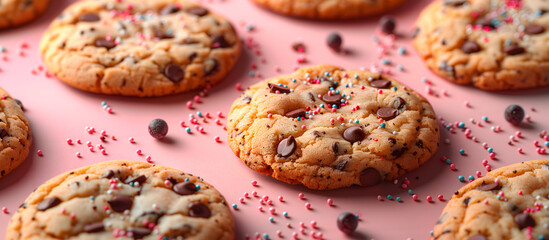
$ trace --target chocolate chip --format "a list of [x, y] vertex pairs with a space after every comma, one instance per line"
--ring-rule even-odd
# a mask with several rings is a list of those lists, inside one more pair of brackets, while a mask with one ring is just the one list
[[372, 80], [374, 81], [370, 82], [370, 86], [375, 88], [379, 88], [386, 89], [391, 87], [391, 81], [386, 80], [382, 79], [377, 79], [379, 80]]
[[293, 44], [292, 45], [292, 49], [297, 52], [305, 52], [305, 45], [301, 42], [297, 42]]
[[343, 171], [345, 168], [348, 162], [345, 160], [341, 160], [343, 161], [339, 161], [336, 166], [335, 168], [336, 170]]
[[160, 30], [156, 30], [155, 32], [155, 36], [160, 39], [169, 39], [175, 37], [171, 34], [169, 34], [165, 31]]
[[469, 238], [467, 239], [469, 240], [487, 240], [487, 239], [484, 235], [480, 234], [478, 234], [473, 236]]
[[334, 33], [329, 34], [326, 41], [328, 46], [333, 50], [336, 51], [340, 51], [341, 49], [342, 44], [342, 40], [341, 36], [337, 33], [334, 32]]
[[463, 52], [468, 54], [473, 53], [479, 52], [481, 49], [479, 45], [475, 42], [470, 40], [467, 40], [462, 46], [462, 48], [461, 48]]
[[463, 204], [467, 206], [468, 205], [471, 198], [469, 197], [468, 197], [463, 200]]
[[409, 149], [405, 147], [401, 147], [403, 148], [397, 148], [392, 151], [391, 154], [392, 157], [397, 158], [401, 156], [403, 156], [401, 155]]
[[136, 183], [143, 184], [147, 179], [147, 177], [143, 175], [136, 177], [132, 179], [129, 179], [125, 181], [127, 184], [132, 183]]
[[346, 129], [343, 134], [343, 138], [348, 141], [352, 143], [363, 140], [364, 139], [366, 135], [362, 129], [360, 127], [356, 126], [353, 126]]
[[534, 25], [530, 25], [526, 26], [524, 30], [526, 34], [532, 35], [539, 34], [545, 32], [546, 28], [540, 25], [532, 24]]
[[363, 187], [368, 187], [376, 185], [380, 183], [381, 181], [381, 176], [379, 172], [376, 169], [372, 168], [367, 168], [360, 173], [360, 182]]
[[189, 206], [189, 214], [191, 217], [195, 217], [208, 218], [211, 216], [211, 212], [209, 208], [205, 205], [202, 203], [191, 203]]
[[102, 222], [98, 222], [94, 223], [88, 224], [84, 226], [84, 232], [88, 233], [92, 233], [104, 231], [104, 226]]
[[196, 191], [196, 186], [194, 183], [190, 182], [182, 182], [175, 184], [173, 187], [173, 191], [180, 195], [187, 195], [194, 194]]
[[105, 178], [110, 179], [115, 176], [115, 174], [113, 170], [108, 170], [108, 171], [104, 173], [102, 177]]
[[223, 35], [219, 34], [212, 37], [212, 49], [219, 48], [225, 48], [230, 46], [230, 44], [228, 43]]
[[22, 102], [23, 101], [21, 101], [18, 99], [14, 99], [19, 106], [24, 112], [25, 110], [24, 106]]
[[132, 198], [130, 196], [124, 195], [114, 196], [111, 200], [106, 201], [110, 204], [110, 205], [112, 209], [113, 210], [117, 212], [123, 212], [126, 210], [131, 209], [133, 202]]
[[398, 110], [394, 108], [389, 107], [386, 107], [378, 109], [377, 114], [379, 117], [386, 121], [390, 120], [394, 118], [398, 115]]
[[179, 66], [174, 64], [168, 64], [164, 69], [164, 75], [171, 81], [175, 83], [180, 82], [184, 77], [184, 73], [183, 69]]
[[446, 1], [442, 4], [445, 6], [459, 7], [465, 4], [468, 1]]
[[530, 214], [526, 213], [521, 213], [517, 215], [514, 218], [515, 223], [519, 226], [519, 229], [522, 229], [528, 227], [532, 227], [536, 226], [536, 222], [535, 221], [531, 216]]
[[400, 110], [404, 110], [406, 106], [406, 102], [403, 98], [399, 97], [397, 97], [393, 102], [392, 106], [397, 109]]
[[98, 39], [97, 41], [96, 39], [95, 45], [98, 47], [104, 47], [108, 49], [114, 48], [117, 45], [113, 42], [115, 41], [111, 41], [104, 39]]
[[79, 21], [84, 22], [95, 22], [100, 20], [100, 18], [97, 14], [93, 13], [85, 13], [79, 17]]
[[168, 5], [161, 10], [160, 13], [162, 15], [166, 15], [175, 13], [179, 11], [180, 9], [180, 7], [175, 4], [170, 4], [172, 5]]
[[504, 47], [504, 52], [510, 55], [516, 55], [521, 54], [525, 52], [525, 49], [517, 44], [516, 43], [514, 44], [508, 45]]
[[302, 118], [306, 116], [306, 110], [302, 108], [294, 110], [293, 110], [285, 114], [286, 117], [293, 118], [302, 117]]
[[195, 7], [188, 9], [187, 12], [194, 15], [199, 16], [199, 17], [204, 16], [208, 14], [208, 10], [200, 7]]
[[134, 239], [141, 239], [145, 237], [146, 236], [150, 235], [152, 232], [152, 230], [148, 228], [136, 227], [138, 228], [130, 227], [127, 230], [127, 232], [131, 232]]
[[284, 139], [278, 144], [277, 150], [277, 154], [281, 157], [287, 157], [293, 154], [295, 151], [297, 147], [297, 145], [294, 137], [292, 136], [289, 137]]
[[37, 209], [40, 211], [44, 211], [51, 208], [56, 206], [61, 203], [61, 201], [60, 199], [56, 197], [51, 197], [53, 198], [48, 198], [43, 200], [43, 201], [38, 204]]
[[328, 95], [330, 94], [325, 94], [322, 96], [322, 100], [327, 103], [331, 105], [335, 104], [337, 105], [341, 104], [341, 101], [342, 97], [340, 94], [336, 94]]
[[335, 155], [337, 155], [339, 151], [339, 146], [338, 142], [334, 142], [332, 145], [332, 149]]
[[282, 86], [280, 86], [277, 84], [268, 83], [268, 87], [270, 88], [270, 92], [272, 93], [276, 93], [278, 91], [280, 93], [289, 93], [291, 92], [290, 89]]
[[9, 135], [7, 131], [2, 128], [0, 128], [0, 139], [2, 139], [7, 136]]
[[219, 66], [217, 60], [213, 59], [209, 59], [205, 61], [204, 66], [204, 72], [205, 76], [209, 76], [215, 72], [216, 72]]
[[492, 21], [492, 19], [484, 17], [476, 19], [474, 25], [479, 25], [483, 27], [489, 27], [490, 29], [494, 29], [495, 27]]
[[379, 22], [379, 26], [383, 33], [388, 34], [393, 34], [396, 27], [396, 24], [395, 19], [389, 16], [385, 16], [381, 18]]
[[498, 183], [494, 182], [492, 183], [486, 184], [483, 182], [478, 188], [477, 186], [477, 190], [484, 191], [498, 190], [502, 188], [501, 187]]

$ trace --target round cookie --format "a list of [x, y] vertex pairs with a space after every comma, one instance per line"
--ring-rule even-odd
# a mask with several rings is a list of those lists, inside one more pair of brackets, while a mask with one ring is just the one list
[[260, 5], [278, 13], [298, 17], [317, 19], [349, 19], [365, 17], [383, 13], [395, 8], [407, 0], [384, 0], [380, 1], [362, 0], [252, 0]]
[[0, 3], [0, 29], [18, 26], [33, 20], [42, 14], [46, 9], [49, 3], [49, 0], [2, 0]]
[[427, 100], [398, 82], [376, 73], [354, 70], [345, 70], [337, 66], [319, 65], [300, 69], [294, 73], [262, 81], [249, 88], [243, 95], [234, 102], [228, 116], [228, 142], [234, 153], [249, 167], [258, 172], [292, 184], [300, 183], [309, 188], [319, 190], [340, 188], [353, 185], [370, 186], [378, 184], [382, 180], [393, 180], [425, 163], [437, 150], [440, 137], [435, 113]]
[[174, 169], [141, 162], [123, 161], [108, 161], [80, 168], [60, 175], [45, 182], [29, 196], [10, 220], [7, 231], [7, 240], [28, 239], [141, 239], [149, 240], [166, 239], [194, 239], [201, 240], [212, 239], [229, 240], [234, 239], [234, 223], [232, 215], [223, 196], [210, 185], [198, 177]]
[[71, 86], [86, 91], [97, 93], [147, 97], [173, 94], [209, 86], [221, 80], [232, 69], [241, 52], [241, 43], [230, 22], [218, 15], [195, 3], [185, 0], [99, 0], [77, 2], [67, 8], [51, 25], [42, 37], [40, 48], [44, 62], [48, 69], [60, 79]]
[[449, 239], [479, 240], [496, 239], [549, 239], [549, 232], [547, 228], [549, 222], [547, 206], [549, 205], [549, 160], [537, 160], [526, 162], [518, 163], [491, 171], [485, 177], [479, 178], [459, 189], [448, 203], [436, 225], [430, 239], [444, 240]]
[[421, 14], [417, 23], [416, 37], [413, 44], [428, 67], [438, 75], [450, 81], [460, 84], [471, 85], [484, 90], [503, 90], [531, 88], [549, 85], [549, 47], [547, 43], [549, 36], [549, 15], [545, 12], [549, 10], [549, 1], [529, 0], [516, 1], [500, 0], [437, 0], [430, 4]]
[[23, 162], [27, 158], [32, 140], [31, 132], [29, 124], [22, 110], [22, 106], [19, 101], [11, 97], [4, 89], [0, 88], [0, 178], [4, 177]]

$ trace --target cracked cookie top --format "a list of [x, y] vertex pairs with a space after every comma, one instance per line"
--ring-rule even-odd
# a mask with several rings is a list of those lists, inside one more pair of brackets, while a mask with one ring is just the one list
[[436, 224], [430, 239], [436, 239], [440, 240], [451, 239], [476, 240], [499, 239], [549, 239], [547, 228], [549, 224], [548, 212], [549, 200], [549, 160], [536, 160], [511, 165], [491, 171], [485, 177], [479, 178], [459, 189], [448, 203]]
[[353, 185], [372, 186], [383, 180], [392, 180], [418, 167], [429, 159], [437, 150], [440, 136], [434, 111], [426, 99], [400, 83], [379, 74], [365, 71], [347, 70], [332, 65], [320, 65], [301, 69], [294, 73], [262, 81], [249, 88], [243, 95], [234, 102], [228, 117], [227, 127], [230, 147], [236, 155], [248, 166], [254, 170], [288, 183], [296, 184], [300, 183], [311, 189], [334, 189]]
[[241, 43], [231, 23], [222, 17], [199, 5], [186, 0], [98, 0], [96, 1], [80, 1], [68, 7], [51, 25], [42, 38], [40, 48], [44, 62], [49, 70], [61, 80], [74, 87], [89, 92], [130, 96], [160, 96], [178, 93], [208, 86], [221, 80], [235, 64], [241, 52]]
[[460, 84], [472, 85], [485, 90], [502, 90], [530, 88], [549, 85], [549, 47], [547, 43], [549, 38], [549, 13], [549, 1], [531, 0], [437, 0], [428, 6], [421, 14], [417, 22], [417, 34], [413, 43], [428, 67], [438, 75], [450, 81]]
[[25, 239], [165, 239], [234, 239], [234, 225], [232, 215], [222, 195], [210, 185], [198, 177], [173, 169], [141, 162], [121, 161], [109, 161], [80, 168], [60, 175], [46, 182], [36, 189], [24, 202], [9, 222], [6, 240]]

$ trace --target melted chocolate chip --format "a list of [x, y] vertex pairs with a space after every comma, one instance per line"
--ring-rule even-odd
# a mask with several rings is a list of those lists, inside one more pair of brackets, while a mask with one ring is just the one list
[[377, 114], [379, 117], [386, 121], [388, 121], [394, 118], [398, 115], [398, 110], [394, 108], [388, 107], [384, 107], [386, 108], [382, 108], [378, 109]]
[[291, 92], [290, 89], [282, 86], [280, 86], [277, 84], [268, 83], [268, 87], [270, 88], [270, 92], [272, 93], [276, 93], [278, 91], [280, 93], [289, 93]]
[[173, 191], [180, 195], [187, 195], [194, 194], [196, 191], [196, 186], [194, 183], [190, 182], [182, 182], [175, 184], [173, 187]]
[[401, 147], [403, 148], [397, 148], [392, 151], [391, 154], [392, 157], [397, 158], [401, 156], [403, 156], [401, 155], [409, 149], [405, 147]]
[[522, 229], [528, 227], [534, 227], [536, 226], [536, 222], [535, 221], [531, 216], [530, 214], [526, 213], [521, 213], [517, 215], [514, 218], [515, 223], [519, 226], [519, 229]]
[[162, 15], [166, 15], [175, 13], [179, 11], [181, 9], [175, 4], [170, 4], [172, 5], [168, 5], [161, 10], [160, 13]]
[[546, 28], [540, 25], [538, 25], [532, 24], [534, 25], [530, 25], [526, 26], [524, 30], [526, 34], [533, 35], [539, 34], [545, 32]]
[[114, 210], [116, 212], [123, 212], [126, 210], [132, 209], [131, 208], [133, 204], [133, 201], [131, 197], [126, 195], [120, 195], [114, 197], [110, 200], [107, 201], [110, 205], [113, 211]]
[[445, 6], [459, 7], [465, 4], [466, 3], [468, 2], [466, 1], [446, 1], [442, 4]]
[[394, 107], [392, 108], [395, 108], [399, 110], [405, 110], [406, 105], [406, 101], [402, 98], [401, 97], [397, 97], [393, 102], [392, 106]]
[[195, 7], [188, 9], [187, 12], [194, 15], [199, 16], [199, 17], [204, 16], [208, 14], [208, 10], [200, 7]]
[[461, 49], [462, 49], [463, 52], [468, 54], [473, 53], [479, 52], [481, 49], [479, 45], [476, 42], [469, 40], [463, 44]]
[[56, 197], [51, 197], [53, 198], [48, 198], [43, 200], [43, 201], [38, 204], [37, 209], [40, 211], [44, 211], [51, 208], [56, 206], [60, 204], [61, 202], [61, 200], [60, 199]]
[[295, 151], [297, 147], [297, 145], [294, 137], [292, 136], [289, 137], [284, 139], [278, 144], [277, 150], [277, 154], [281, 157], [287, 157], [293, 154]]
[[85, 13], [79, 17], [79, 21], [84, 22], [95, 22], [100, 20], [100, 18], [97, 14], [93, 13]]
[[216, 35], [212, 37], [212, 49], [219, 48], [225, 48], [230, 46], [230, 44], [228, 43], [223, 35]]
[[113, 42], [115, 41], [111, 41], [104, 39], [97, 39], [95, 43], [96, 47], [104, 47], [108, 49], [114, 48], [117, 45]]
[[386, 89], [391, 87], [391, 81], [386, 80], [382, 79], [377, 79], [379, 80], [372, 80], [374, 81], [370, 82], [370, 86], [375, 88], [379, 88]]
[[330, 94], [325, 94], [322, 96], [322, 100], [327, 103], [331, 105], [335, 104], [337, 105], [341, 104], [341, 101], [342, 97], [340, 94], [336, 94], [328, 95]]
[[152, 230], [148, 228], [144, 228], [140, 227], [136, 228], [132, 227], [129, 227], [127, 230], [127, 232], [131, 232], [134, 239], [141, 239], [145, 237], [146, 236], [150, 235], [152, 232]]
[[175, 83], [180, 82], [184, 77], [184, 73], [183, 69], [179, 66], [174, 64], [168, 64], [164, 69], [164, 75], [171, 81]]
[[334, 142], [332, 145], [332, 151], [333, 151], [335, 155], [337, 155], [339, 151], [339, 146], [338, 142]]
[[345, 168], [348, 162], [345, 160], [341, 160], [343, 161], [339, 161], [336, 166], [335, 169], [338, 170], [343, 171]]
[[101, 222], [98, 222], [94, 223], [88, 224], [84, 226], [84, 232], [89, 233], [101, 232], [105, 230], [103, 223]]
[[209, 208], [205, 205], [202, 203], [191, 203], [189, 206], [189, 215], [192, 217], [208, 218], [211, 216], [211, 212]]
[[381, 181], [381, 176], [379, 172], [376, 169], [372, 168], [367, 168], [360, 173], [360, 182], [363, 187], [368, 187], [376, 185], [380, 183]]
[[2, 139], [9, 135], [7, 131], [2, 128], [0, 128], [0, 139]]
[[515, 42], [514, 44], [508, 45], [503, 48], [504, 52], [510, 55], [516, 55], [521, 54], [525, 52], [525, 49], [517, 44]]
[[467, 206], [468, 205], [471, 198], [469, 197], [468, 197], [463, 200], [463, 204]]
[[205, 61], [204, 65], [204, 74], [205, 76], [209, 76], [215, 72], [216, 72], [219, 66], [217, 60], [213, 59], [209, 59]]
[[360, 127], [357, 126], [353, 126], [346, 129], [343, 134], [343, 138], [348, 141], [352, 143], [356, 142], [361, 141], [365, 138], [366, 134], [364, 132]]
[[112, 170], [108, 170], [108, 171], [104, 173], [102, 177], [105, 178], [110, 179], [114, 177], [115, 175], [114, 171]]
[[293, 110], [285, 114], [286, 117], [293, 118], [302, 117], [302, 118], [306, 116], [306, 110], [302, 108], [294, 110]]
[[494, 182], [492, 183], [486, 184], [483, 182], [478, 188], [477, 186], [477, 190], [484, 191], [498, 190], [502, 188], [501, 187], [498, 183]]
[[132, 179], [129, 179], [125, 181], [127, 184], [132, 183], [136, 183], [143, 184], [147, 179], [147, 177], [143, 175], [136, 177]]

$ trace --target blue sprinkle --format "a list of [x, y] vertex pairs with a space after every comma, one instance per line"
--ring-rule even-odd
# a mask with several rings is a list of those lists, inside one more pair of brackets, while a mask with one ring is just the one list
[[324, 108], [326, 106], [324, 104], [320, 104], [320, 108]]
[[[543, 16], [543, 12], [541, 10], [537, 10], [539, 11], [536, 11], [535, 16], [537, 18], [541, 16], [542, 14]], [[541, 238], [540, 239], [544, 238], [542, 237], [544, 236], [540, 236]]]
[[406, 53], [406, 49], [404, 47], [400, 47], [398, 50], [398, 52], [400, 55], [404, 55]]
[[397, 202], [401, 202], [401, 197], [397, 197], [396, 200]]
[[447, 158], [445, 161], [449, 166], [451, 164], [451, 160]]
[[332, 91], [335, 89], [332, 87], [331, 86], [329, 90]]
[[337, 108], [337, 106], [338, 105], [334, 104], [333, 103], [332, 108]]
[[347, 94], [342, 94], [342, 97], [345, 97], [346, 95]]
[[197, 112], [197, 114], [199, 117], [203, 117], [202, 113], [201, 112]]
[[237, 207], [237, 204], [232, 204], [233, 209], [237, 209], [238, 205]]
[[393, 86], [393, 90], [396, 91], [399, 89], [395, 86], [394, 88]]
[[488, 117], [484, 116], [482, 117], [483, 121], [486, 121], [484, 122], [488, 121]]
[[4, 46], [0, 46], [0, 52], [4, 53], [5, 51], [6, 53], [6, 48]]
[[403, 71], [404, 69], [405, 68], [401, 65], [398, 65], [397, 68], [398, 71]]
[[274, 218], [272, 217], [270, 217], [269, 220], [270, 222], [274, 222]]
[[432, 231], [430, 231], [430, 235], [433, 236], [434, 232]]
[[189, 127], [188, 127], [184, 130], [189, 133], [191, 132], [191, 128]]
[[462, 182], [466, 180], [465, 179], [463, 176], [458, 176], [458, 180]]
[[386, 58], [382, 58], [381, 60], [382, 64], [387, 65], [391, 64], [391, 61], [390, 60]]
[[94, 196], [90, 196], [90, 200], [92, 200], [93, 201], [95, 197]]
[[334, 85], [338, 85], [339, 83], [336, 81], [333, 82]]
[[166, 31], [167, 35], [172, 35], [173, 33], [174, 32], [170, 29], [169, 29]]
[[460, 149], [459, 152], [462, 156], [463, 155], [465, 154], [465, 150], [464, 149]]
[[145, 15], [141, 15], [140, 17], [140, 21], [141, 19], [142, 21], [146, 20], [146, 16]]
[[265, 239], [270, 239], [268, 234], [264, 233], [263, 236]]
[[345, 102], [345, 99], [341, 99], [340, 102], [343, 103]]
[[309, 77], [310, 75], [310, 73], [306, 73], [305, 76], [305, 77]]
[[491, 147], [486, 150], [490, 153], [494, 152], [493, 151], [493, 149]]
[[108, 104], [104, 101], [102, 101], [101, 104], [102, 105], [104, 106]]
[[297, 119], [296, 117], [297, 121], [301, 121], [301, 117], [297, 117]]
[[425, 83], [426, 82], [429, 80], [425, 77], [424, 77], [420, 80]]
[[512, 44], [511, 40], [506, 40], [504, 44], [507, 46], [511, 45]]
[[283, 84], [282, 83], [278, 83], [278, 86], [283, 86]]
[[287, 212], [283, 212], [283, 216], [286, 217], [288, 216], [288, 213]]
[[355, 218], [359, 219], [359, 215], [357, 214], [355, 214]]
[[357, 79], [360, 77], [358, 75], [354, 75], [354, 78]]
[[546, 141], [545, 144], [545, 146], [549, 147], [549, 141]]
[[409, 188], [408, 193], [409, 195], [413, 195], [413, 191], [410, 189]]
[[387, 199], [390, 200], [392, 200], [392, 196], [391, 195], [387, 195]]
[[446, 128], [448, 130], [452, 129], [451, 128], [451, 125], [446, 125], [445, 129]]
[[250, 71], [249, 74], [250, 77], [254, 77], [255, 76], [255, 72], [254, 71]]
[[338, 94], [341, 92], [338, 90], [336, 90], [335, 93]]
[[292, 82], [296, 83], [298, 81], [296, 79], [292, 79]]
[[329, 72], [325, 72], [325, 76], [328, 77], [330, 76], [330, 73]]
[[132, 187], [134, 187], [134, 182], [130, 182], [129, 185]]
[[499, 195], [497, 195], [497, 199], [500, 200], [501, 200], [501, 196]]
[[381, 123], [380, 126], [381, 128], [385, 128], [386, 124], [385, 123]]
[[[356, 121], [354, 122], [358, 124], [359, 122], [359, 120], [354, 120]], [[545, 142], [548, 143], [549, 143], [549, 142]]]
[[282, 85], [286, 88], [288, 88], [288, 85]]
[[349, 86], [349, 84], [346, 84], [345, 87], [348, 88]]
[[188, 182], [189, 180], [189, 178], [187, 178], [183, 181]]
[[464, 128], [465, 127], [465, 123], [463, 122], [459, 122], [458, 127], [460, 128]]
[[254, 28], [254, 25], [252, 25], [248, 24], [247, 26], [246, 24], [246, 29], [247, 31], [251, 31], [254, 30], [255, 26]]
[[541, 234], [538, 238], [538, 240], [545, 240], [545, 237], [542, 235]]
[[201, 189], [200, 185], [195, 185], [196, 191], [199, 191]]
[[476, 179], [472, 176], [470, 176], [467, 178], [471, 181], [475, 180]]

